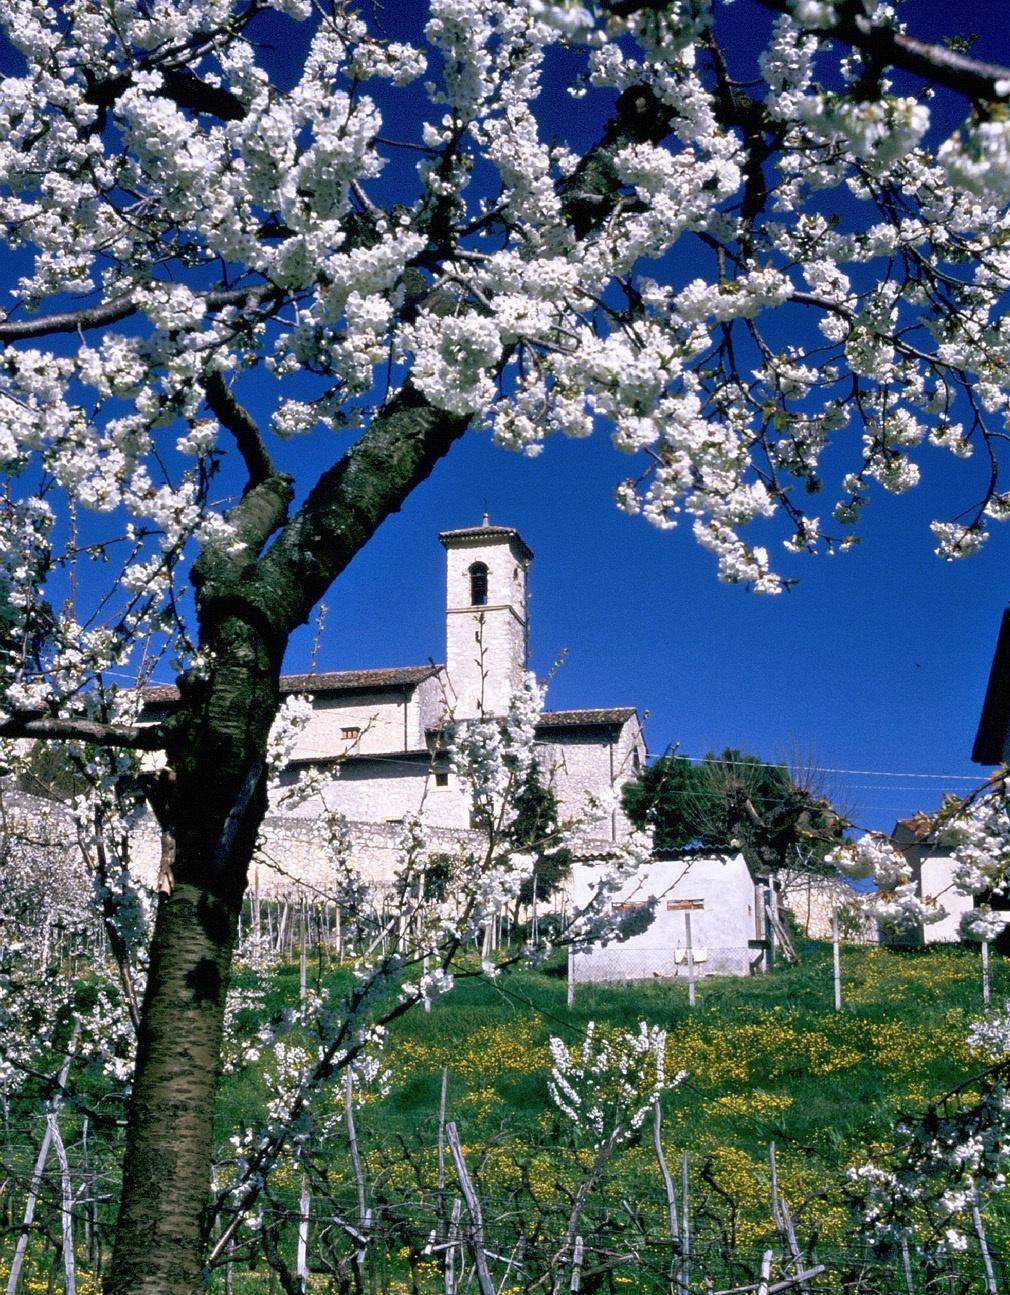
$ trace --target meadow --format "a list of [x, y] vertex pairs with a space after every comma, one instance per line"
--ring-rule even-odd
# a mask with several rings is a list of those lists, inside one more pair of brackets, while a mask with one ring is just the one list
[[[429, 1012], [415, 1009], [392, 1023], [376, 1075], [354, 1092], [355, 1144], [350, 1146], [343, 1082], [322, 1086], [221, 1265], [208, 1274], [212, 1288], [236, 1295], [299, 1295], [310, 1289], [361, 1295], [419, 1295], [476, 1288], [466, 1208], [454, 1234], [451, 1212], [463, 1189], [444, 1137], [451, 1122], [482, 1209], [496, 1292], [549, 1291], [563, 1269], [565, 1290], [573, 1289], [571, 1256], [558, 1267], [559, 1243], [582, 1191], [577, 1224], [584, 1257], [578, 1283], [581, 1294], [753, 1289], [764, 1251], [774, 1248], [779, 1277], [819, 1263], [825, 1269], [804, 1291], [863, 1295], [964, 1295], [1010, 1289], [1010, 1213], [997, 1197], [982, 1207], [995, 1286], [987, 1284], [977, 1241], [937, 1270], [915, 1255], [871, 1253], [859, 1236], [860, 1201], [849, 1172], [872, 1159], [883, 1163], [931, 1102], [967, 1080], [966, 1101], [987, 1061], [969, 1047], [966, 1035], [983, 1013], [979, 950], [954, 946], [921, 951], [842, 946], [843, 1011], [834, 1011], [830, 947], [806, 945], [799, 964], [748, 979], [703, 979], [692, 1009], [685, 984], [579, 986], [569, 1009], [563, 962], [487, 980], [475, 964]], [[680, 1249], [671, 1245], [669, 1201], [651, 1118], [607, 1157], [550, 1100], [551, 1037], [578, 1046], [592, 1023], [598, 1037], [637, 1027], [639, 1020], [665, 1029], [666, 1070], [684, 1076], [663, 1098], [660, 1145], [676, 1199]], [[312, 1038], [288, 1029], [278, 1047], [256, 1042], [263, 1027], [291, 1015], [301, 996], [298, 962], [241, 968], [217, 1113], [216, 1185], [225, 1191], [242, 1163], [242, 1133], [270, 1128], [270, 1109], [312, 1049]], [[94, 1292], [111, 1236], [121, 1138], [115, 1105], [89, 1090], [85, 1067], [77, 1099], [59, 1114], [73, 1181], [96, 1202], [77, 1217], [78, 1295]], [[0, 1188], [6, 1242], [0, 1242], [0, 1278], [5, 1275], [39, 1138], [38, 1103], [53, 1088], [29, 1083], [5, 1112], [8, 1176]], [[59, 1181], [54, 1165], [43, 1186], [21, 1291], [50, 1295], [60, 1287]], [[340, 999], [353, 982], [353, 970], [318, 950], [307, 960], [307, 983]], [[992, 1007], [1010, 1000], [1010, 962], [992, 957]], [[794, 1248], [782, 1223], [783, 1202], [795, 1227]], [[689, 1218], [690, 1262], [684, 1266], [685, 1213]], [[446, 1271], [454, 1235], [456, 1274]], [[295, 1274], [301, 1247], [305, 1283]]]
[[[850, 946], [843, 948], [843, 1011], [833, 1010], [830, 948], [812, 945], [802, 950], [801, 964], [747, 979], [712, 979], [699, 983], [696, 1007], [688, 1007], [686, 986], [668, 983], [578, 987], [573, 1009], [567, 1007], [563, 966], [511, 974], [494, 983], [480, 976], [463, 980], [428, 1013], [413, 1011], [393, 1025], [386, 1049], [384, 1082], [364, 1094], [356, 1119], [366, 1178], [384, 1201], [418, 1213], [438, 1207], [436, 1144], [444, 1073], [446, 1118], [455, 1122], [486, 1210], [500, 1220], [537, 1209], [546, 1217], [562, 1215], [592, 1159], [592, 1150], [557, 1110], [548, 1094], [551, 1035], [577, 1045], [591, 1022], [601, 1031], [625, 1029], [642, 1020], [665, 1028], [667, 1071], [687, 1073], [663, 1101], [662, 1145], [678, 1179], [685, 1152], [697, 1256], [734, 1256], [722, 1274], [741, 1276], [773, 1239], [771, 1145], [775, 1146], [777, 1191], [786, 1199], [804, 1248], [852, 1268], [855, 1201], [848, 1172], [872, 1158], [884, 1160], [900, 1139], [898, 1127], [988, 1064], [968, 1047], [966, 1034], [983, 1009], [978, 949], [953, 947], [902, 951]], [[613, 1231], [614, 1214], [646, 1231], [660, 1229], [665, 1195], [648, 1127], [615, 1156], [594, 1193], [595, 1226]], [[222, 1130], [251, 1116], [258, 1105], [257, 1077], [248, 1072], [225, 1082], [221, 1108]], [[353, 1186], [340, 1135], [321, 1179], [333, 1199], [350, 1198]], [[274, 975], [265, 1009], [275, 1012], [298, 997], [298, 967], [284, 966]], [[404, 1228], [400, 1258], [415, 1257], [414, 1284], [421, 1283], [424, 1227]], [[1008, 1233], [1000, 1208], [985, 1213], [997, 1270]], [[993, 1003], [1010, 996], [1010, 966], [993, 958]], [[347, 974], [334, 968], [322, 976], [336, 989]], [[340, 1093], [332, 1095], [333, 1117], [340, 1115]], [[287, 1208], [295, 1211], [293, 1172]], [[893, 1290], [906, 1289], [898, 1273]]]

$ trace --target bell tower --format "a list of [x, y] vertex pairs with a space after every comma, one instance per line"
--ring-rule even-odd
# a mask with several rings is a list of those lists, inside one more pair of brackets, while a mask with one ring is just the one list
[[447, 555], [446, 610], [446, 668], [450, 701], [457, 719], [473, 718], [481, 714], [503, 715], [528, 661], [528, 570], [534, 554], [515, 529], [491, 524], [486, 513], [480, 526], [441, 533], [439, 537]]

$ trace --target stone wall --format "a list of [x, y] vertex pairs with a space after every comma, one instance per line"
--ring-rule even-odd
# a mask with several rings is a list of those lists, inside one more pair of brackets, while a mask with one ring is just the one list
[[781, 870], [777, 877], [780, 888], [778, 898], [779, 908], [788, 910], [808, 937], [817, 940], [830, 940], [832, 936], [832, 914], [837, 910], [842, 912], [840, 931], [842, 938], [850, 942], [866, 944], [879, 942], [876, 923], [856, 911], [853, 905], [858, 896], [851, 886], [837, 877], [819, 876], [792, 870]]
[[619, 734], [608, 739], [606, 732], [596, 728], [572, 729], [560, 732], [549, 741], [537, 744], [538, 761], [555, 793], [562, 818], [583, 813], [588, 793], [599, 797], [604, 804], [617, 802], [609, 814], [588, 826], [587, 831], [594, 836], [614, 840], [625, 840], [633, 828], [620, 807], [620, 788], [636, 775], [635, 755], [641, 765], [645, 753], [638, 719], [634, 718], [624, 724]]
[[[349, 753], [372, 753], [410, 750], [424, 745], [418, 730], [417, 705], [406, 690], [390, 689], [364, 691], [347, 695], [334, 695], [321, 692], [314, 695], [312, 716], [299, 736], [293, 755], [296, 760], [337, 757]], [[357, 734], [344, 735], [349, 728], [358, 730]]]
[[[500, 536], [492, 540], [447, 545], [446, 626], [446, 667], [449, 705], [457, 719], [474, 717], [483, 709], [492, 714], [503, 715], [525, 669], [527, 656], [527, 569], [521, 554], [511, 541]], [[486, 606], [472, 606], [469, 567], [479, 561], [488, 568]]]
[[[261, 842], [250, 878], [250, 888], [257, 887], [261, 898], [281, 897], [298, 892], [321, 898], [331, 891], [333, 880], [332, 860], [314, 820], [272, 815], [265, 820], [261, 835]], [[403, 825], [396, 823], [347, 822], [354, 864], [368, 881], [379, 886], [391, 879], [396, 868]], [[487, 849], [487, 837], [473, 830], [425, 826], [425, 838], [429, 855], [443, 853], [459, 857], [468, 854], [480, 855]], [[156, 885], [160, 855], [160, 840], [154, 819], [147, 815], [133, 834], [132, 843], [135, 872], [147, 885]], [[604, 857], [610, 843], [586, 837], [579, 845], [580, 857]]]

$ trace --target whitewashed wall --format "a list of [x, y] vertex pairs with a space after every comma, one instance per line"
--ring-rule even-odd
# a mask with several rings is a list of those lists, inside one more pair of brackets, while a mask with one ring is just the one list
[[[655, 897], [658, 901], [654, 922], [643, 932], [624, 941], [574, 956], [574, 979], [583, 982], [687, 978], [685, 910], [678, 906], [693, 900], [702, 906], [689, 909], [696, 975], [729, 974], [744, 975], [759, 957], [759, 951], [748, 947], [755, 933], [754, 884], [742, 854], [731, 856], [698, 856], [676, 860], [657, 860], [642, 868], [615, 896], [615, 905], [634, 905]], [[578, 863], [573, 872], [573, 901], [577, 908], [588, 902], [600, 869]]]
[[962, 893], [953, 887], [953, 861], [948, 855], [927, 856], [921, 863], [919, 881], [921, 895], [925, 898], [935, 898], [939, 906], [946, 910], [946, 916], [934, 923], [923, 925], [923, 942], [927, 944], [960, 942], [960, 920], [963, 914], [971, 911], [974, 905], [973, 897]]

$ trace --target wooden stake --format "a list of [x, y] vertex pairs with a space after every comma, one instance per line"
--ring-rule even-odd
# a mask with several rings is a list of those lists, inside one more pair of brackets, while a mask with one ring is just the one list
[[776, 1230], [781, 1230], [782, 1223], [779, 1202], [777, 1167], [775, 1142], [771, 1141], [769, 1145], [769, 1151], [771, 1178], [771, 1206], [773, 1222]]
[[972, 1206], [972, 1216], [975, 1229], [978, 1238], [984, 1267], [987, 1295], [999, 1295], [986, 1234], [978, 1205], [977, 1191]]
[[[7, 1295], [16, 1295], [19, 1285], [33, 1220], [39, 1189], [52, 1141], [52, 1124], [48, 1119], [30, 1182], [21, 1228], [11, 1261], [7, 1285]], [[57, 1109], [62, 1100], [79, 1030], [79, 1022], [75, 1021], [68, 1051], [58, 1076], [57, 1093], [52, 1101]]]
[[689, 1188], [689, 1175], [688, 1154], [685, 1149], [682, 1154], [681, 1173], [682, 1207], [682, 1224], [681, 1228], [682, 1242], [682, 1257], [680, 1283], [683, 1289], [688, 1290], [690, 1283], [690, 1268], [691, 1246]]
[[47, 1117], [47, 1123], [60, 1169], [61, 1195], [61, 1231], [66, 1295], [76, 1295], [76, 1280], [73, 1229], [73, 1195], [69, 1164], [64, 1145], [59, 1132], [57, 1111], [50, 1111]]
[[982, 940], [981, 946], [982, 983], [983, 1005], [987, 1010], [990, 1005], [990, 976], [989, 953], [989, 944], [988, 940]]
[[574, 951], [570, 944], [567, 953], [567, 1006], [568, 1010], [572, 1010], [574, 1003]]
[[447, 1088], [447, 1069], [445, 1065], [442, 1070], [439, 1112], [437, 1151], [438, 1162], [437, 1177], [439, 1224], [440, 1234], [445, 1221], [445, 1127]]
[[445, 1253], [445, 1265], [444, 1274], [446, 1295], [455, 1295], [456, 1288], [455, 1273], [455, 1259], [457, 1247], [460, 1242], [460, 1220], [462, 1203], [460, 1197], [455, 1197], [453, 1205], [448, 1236], [448, 1243]]
[[353, 1074], [349, 1065], [345, 1072], [345, 1107], [346, 1129], [356, 1188], [358, 1229], [364, 1235], [366, 1228], [366, 1201], [364, 1175], [357, 1143], [353, 1109]]
[[684, 917], [685, 921], [686, 943], [688, 975], [688, 998], [689, 1006], [694, 1007], [696, 1003], [695, 970], [693, 951], [691, 920], [690, 913], [685, 911]]
[[907, 1239], [902, 1238], [901, 1244], [901, 1248], [903, 1267], [907, 1292], [907, 1295], [915, 1295], [912, 1271], [909, 1250]]
[[837, 910], [832, 911], [832, 945], [834, 992], [834, 1008], [835, 1012], [841, 1012], [842, 1008], [840, 950]]
[[576, 1295], [580, 1287], [583, 1258], [583, 1240], [582, 1236], [576, 1236], [575, 1241], [573, 1255], [570, 1288], [572, 1295]]
[[471, 1182], [463, 1156], [457, 1128], [453, 1121], [447, 1124], [447, 1136], [459, 1183], [470, 1217], [470, 1245], [481, 1295], [497, 1295], [488, 1269], [483, 1236], [483, 1219], [480, 1204]]
[[296, 1275], [302, 1291], [306, 1289], [309, 1275], [308, 1258], [309, 1223], [310, 1217], [311, 1199], [308, 1187], [307, 1176], [303, 1171], [300, 1190], [296, 1258]]
[[[786, 1199], [783, 1195], [780, 1199], [780, 1209], [787, 1242], [797, 1273], [802, 1273], [802, 1257], [791, 1215]], [[802, 1291], [806, 1292], [808, 1289], [805, 1278], [799, 1277], [799, 1284]]]
[[761, 1264], [759, 1282], [757, 1288], [758, 1295], [768, 1295], [772, 1259], [774, 1254], [770, 1249], [763, 1253]]
[[677, 1257], [680, 1248], [675, 1187], [667, 1165], [661, 1139], [661, 1105], [658, 1097], [654, 1105], [653, 1144], [660, 1170], [666, 1196], [672, 1251], [669, 1275], [671, 1291], [676, 1291], [678, 1284], [676, 1278]]

